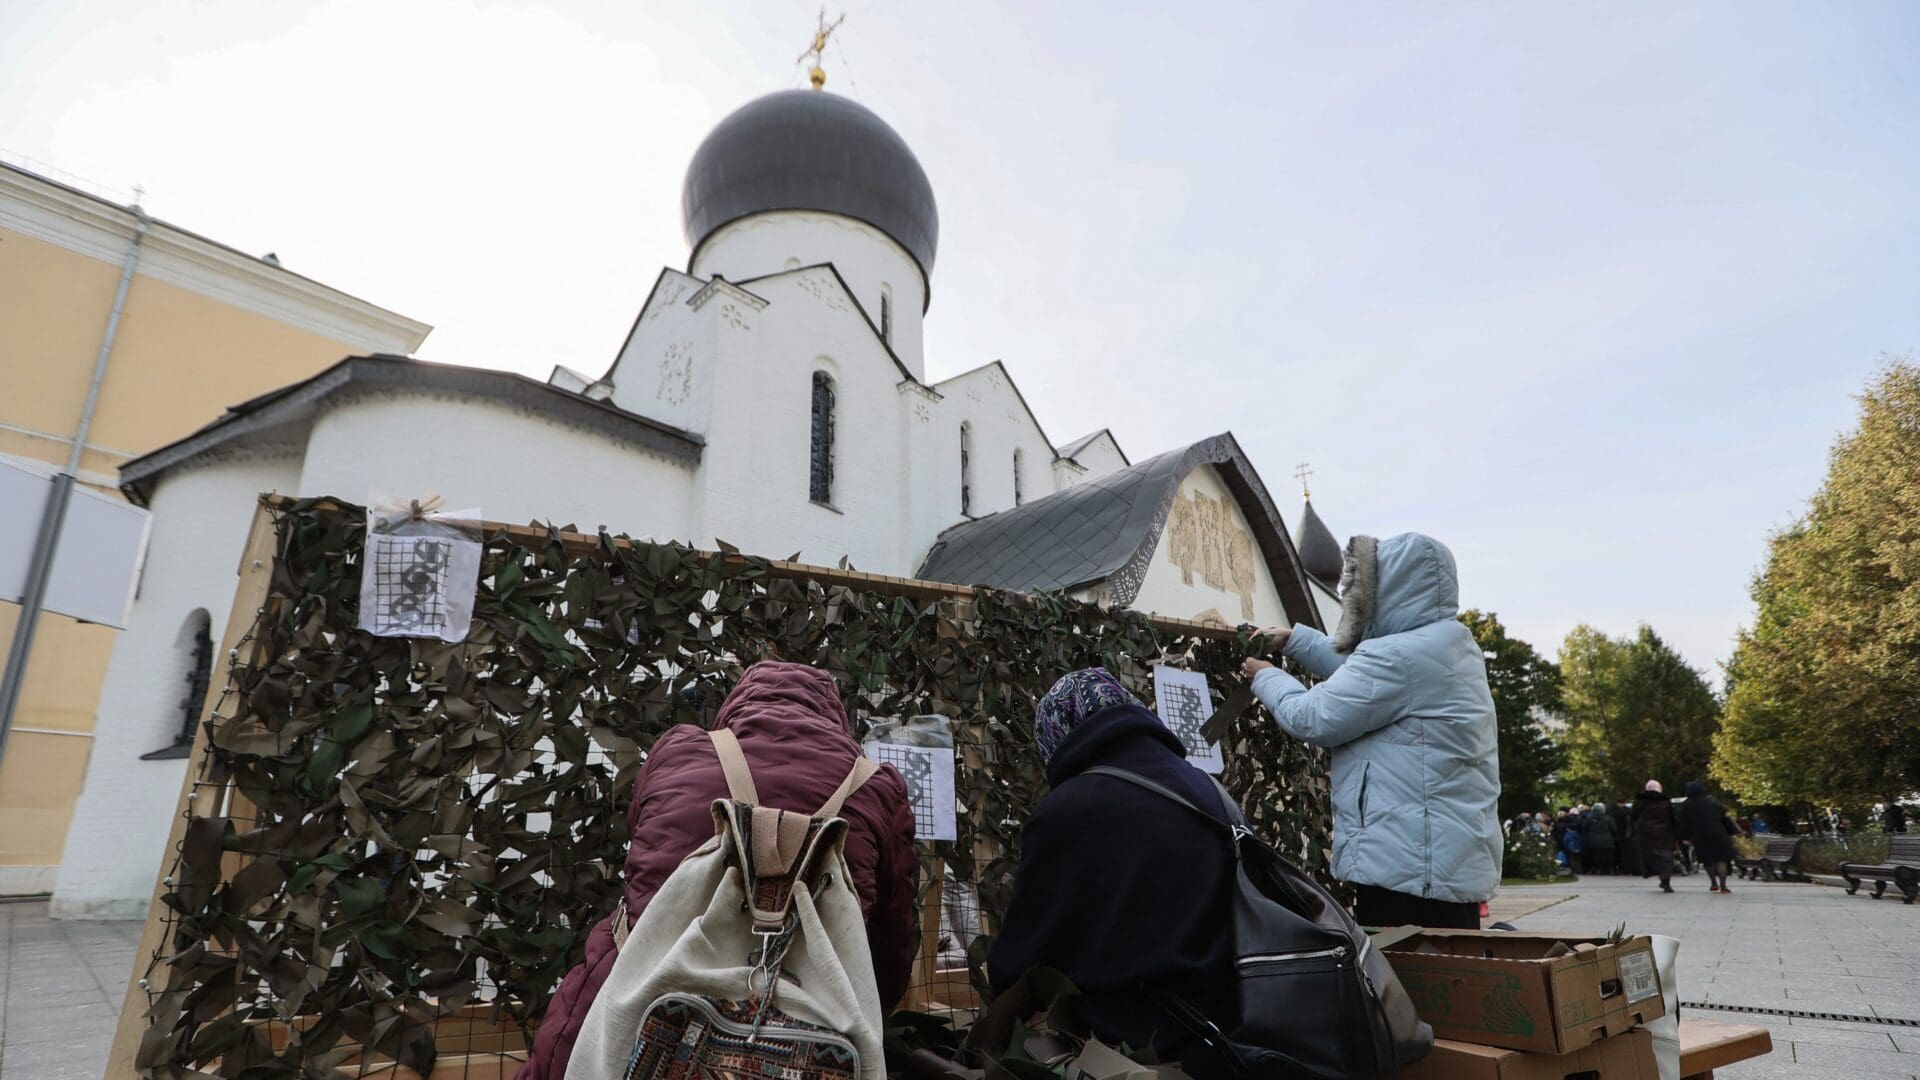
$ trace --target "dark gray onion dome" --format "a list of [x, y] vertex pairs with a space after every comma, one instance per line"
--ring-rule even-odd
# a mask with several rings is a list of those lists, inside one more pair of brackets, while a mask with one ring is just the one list
[[1331, 588], [1337, 587], [1343, 567], [1343, 546], [1333, 535], [1317, 514], [1310, 501], [1305, 501], [1305, 508], [1296, 533], [1296, 545], [1303, 569], [1321, 583]]
[[931, 185], [912, 151], [896, 132], [869, 109], [847, 98], [813, 90], [792, 90], [767, 95], [746, 104], [722, 120], [695, 151], [683, 187], [683, 220], [686, 237], [695, 254], [706, 240], [727, 223], [755, 214], [780, 210], [815, 210], [858, 219], [884, 232], [914, 257], [925, 279], [933, 269], [938, 235], [938, 216]]

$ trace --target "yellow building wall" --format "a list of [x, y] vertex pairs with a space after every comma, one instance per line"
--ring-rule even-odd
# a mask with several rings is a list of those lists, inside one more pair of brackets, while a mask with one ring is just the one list
[[[354, 347], [135, 271], [81, 465], [81, 479], [98, 490], [115, 491], [118, 468], [127, 461], [189, 434], [219, 416], [227, 406], [307, 377], [356, 351]], [[0, 453], [65, 465], [107, 322], [121, 266], [0, 227]], [[137, 755], [159, 746], [93, 748], [89, 734], [115, 631], [43, 614], [0, 774], [0, 867], [57, 866], [90, 751]], [[0, 659], [12, 637], [20, 608], [0, 602]]]

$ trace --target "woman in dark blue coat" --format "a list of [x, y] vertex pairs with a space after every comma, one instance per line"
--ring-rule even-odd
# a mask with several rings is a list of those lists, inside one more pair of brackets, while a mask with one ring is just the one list
[[1205, 774], [1187, 762], [1181, 741], [1103, 669], [1086, 669], [1064, 676], [1039, 704], [1035, 735], [1051, 789], [1021, 832], [1021, 856], [1010, 903], [988, 959], [988, 976], [996, 994], [1009, 989], [1030, 967], [1050, 967], [1064, 973], [1083, 993], [1072, 1006], [1077, 1021], [1110, 1046], [1153, 1047], [1163, 1061], [1181, 1061], [1187, 1073], [1204, 1078], [1221, 1075], [1223, 1066], [1154, 999], [1161, 994], [1180, 998], [1220, 1023], [1231, 1023], [1233, 972], [1229, 903], [1234, 865], [1224, 832], [1121, 779], [1085, 771], [1097, 765], [1123, 768], [1166, 786], [1225, 822], [1221, 793]]

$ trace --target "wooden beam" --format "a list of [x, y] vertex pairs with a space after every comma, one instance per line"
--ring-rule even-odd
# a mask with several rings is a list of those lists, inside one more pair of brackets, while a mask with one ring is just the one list
[[[137, 946], [105, 1072], [107, 1080], [136, 1077], [134, 1060], [144, 1029], [149, 996], [139, 985], [153, 956], [164, 946], [166, 910], [160, 899], [167, 890], [164, 879], [173, 872], [174, 857], [186, 830], [190, 798], [206, 764], [209, 748], [204, 728], [226, 693], [208, 693], [189, 758], [140, 940]], [[275, 553], [276, 531], [267, 505], [257, 507], [237, 571], [238, 581], [218, 656], [230, 656], [248, 636], [268, 595]], [[260, 645], [254, 643], [240, 660], [226, 663], [224, 689], [233, 689], [233, 664], [251, 664]], [[156, 978], [165, 977], [156, 969]]]
[[[781, 560], [769, 560], [768, 573], [772, 578], [805, 582], [817, 582], [826, 587], [839, 586], [891, 596], [904, 596], [920, 601], [954, 600], [972, 602], [977, 590], [967, 586]], [[1233, 639], [1237, 633], [1235, 629], [1184, 619], [1143, 613], [1155, 628], [1171, 634], [1214, 639]], [[489, 535], [502, 534], [530, 548], [541, 548], [553, 538], [546, 528], [486, 521], [484, 526]], [[588, 555], [600, 553], [599, 535], [560, 530], [561, 545], [572, 554]], [[280, 494], [261, 495], [262, 504], [275, 510], [289, 510], [300, 500]], [[357, 510], [329, 498], [316, 501], [321, 508], [346, 512]], [[741, 554], [725, 554], [728, 567], [736, 569], [746, 566], [749, 557]], [[637, 543], [628, 538], [616, 538], [616, 547], [633, 548]], [[711, 558], [717, 553], [698, 551], [700, 558]]]
[[937, 855], [921, 865], [930, 867], [929, 879], [920, 890], [920, 935], [908, 991], [903, 1008], [924, 1012], [935, 1000], [931, 995], [938, 969], [940, 930], [944, 896], [944, 859]]

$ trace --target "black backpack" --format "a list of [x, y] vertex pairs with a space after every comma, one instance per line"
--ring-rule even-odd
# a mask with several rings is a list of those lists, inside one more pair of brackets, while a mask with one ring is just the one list
[[1162, 1007], [1218, 1053], [1235, 1073], [1248, 1077], [1367, 1077], [1392, 1072], [1423, 1059], [1433, 1045], [1432, 1029], [1420, 1019], [1388, 962], [1371, 945], [1367, 935], [1334, 897], [1255, 834], [1225, 787], [1219, 789], [1230, 820], [1225, 823], [1162, 784], [1123, 769], [1100, 765], [1085, 771], [1114, 777], [1166, 798], [1224, 830], [1233, 845], [1238, 870], [1232, 913], [1236, 1015], [1226, 1026], [1177, 997], [1149, 991]]

